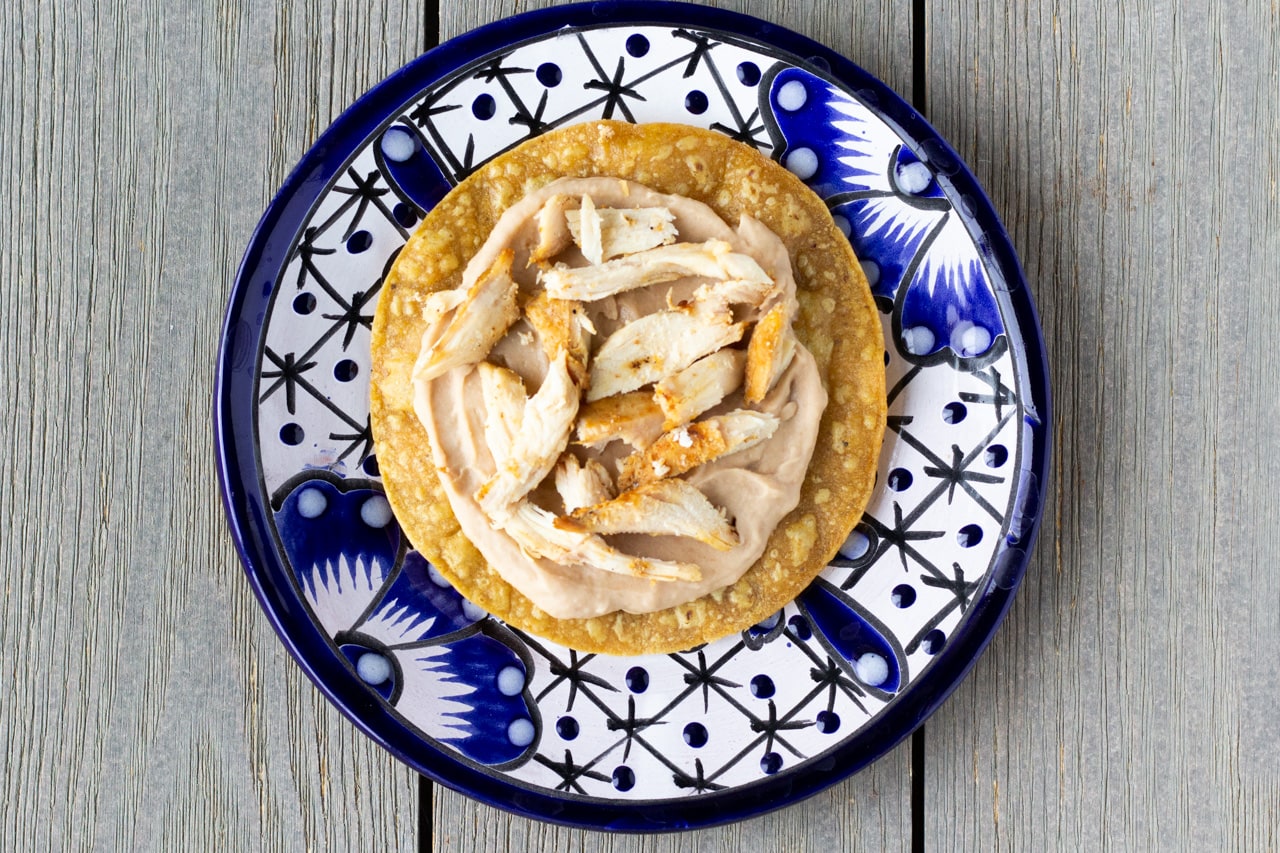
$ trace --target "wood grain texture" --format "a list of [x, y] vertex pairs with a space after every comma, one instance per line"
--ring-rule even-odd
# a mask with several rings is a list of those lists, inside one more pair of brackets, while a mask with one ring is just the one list
[[1042, 314], [1056, 391], [1056, 465], [1039, 546], [1010, 617], [969, 679], [929, 724], [925, 802], [926, 850], [1264, 850], [1280, 845], [1280, 677], [1280, 577], [1275, 570], [1280, 462], [1280, 363], [1272, 352], [1280, 331], [1280, 215], [1280, 16], [1274, 3], [999, 3], [975, 0], [958, 4], [930, 3], [927, 19], [929, 116], [984, 182], [1014, 239]]
[[0, 535], [4, 591], [0, 609], [0, 759], [0, 849], [412, 849], [416, 843], [416, 777], [353, 728], [313, 688], [277, 640], [246, 584], [222, 514], [213, 461], [210, 408], [217, 339], [233, 275], [258, 215], [309, 142], [348, 101], [418, 52], [422, 13], [409, 2], [268, 2], [261, 0], [95, 4], [23, 0], [0, 8], [0, 196], [7, 232], [0, 254], [0, 337], [5, 369], [0, 372]]
[[[567, 829], [512, 816], [438, 785], [434, 786], [434, 850], [442, 851], [535, 850], [577, 851], [669, 851], [693, 849], [711, 851], [766, 850], [910, 850], [911, 841], [910, 778], [910, 745], [905, 743], [876, 764], [842, 784], [785, 810], [727, 827], [665, 836], [616, 835]], [[810, 37], [844, 54], [905, 95], [911, 92], [911, 25], [909, 4], [857, 4], [851, 6], [821, 2], [753, 3], [742, 1], [707, 4], [763, 17]], [[547, 2], [516, 2], [441, 0], [440, 23], [442, 41], [507, 15], [558, 4]]]

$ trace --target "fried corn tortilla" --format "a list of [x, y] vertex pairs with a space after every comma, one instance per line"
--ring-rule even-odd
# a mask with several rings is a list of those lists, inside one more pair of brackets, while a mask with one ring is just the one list
[[[714, 132], [667, 124], [634, 125], [602, 121], [568, 127], [533, 139], [485, 164], [446, 196], [417, 229], [388, 274], [374, 320], [372, 342], [371, 413], [376, 452], [388, 500], [409, 539], [467, 599], [515, 627], [582, 651], [624, 655], [680, 651], [743, 629], [771, 615], [802, 591], [830, 560], [864, 509], [872, 490], [886, 417], [883, 343], [877, 311], [860, 266], [822, 201], [784, 168], [754, 150]], [[431, 294], [459, 287], [464, 268], [485, 243], [501, 215], [514, 204], [558, 179], [607, 176], [706, 204], [726, 223], [736, 223], [743, 214], [756, 218], [780, 238], [790, 256], [799, 308], [794, 319], [795, 338], [811, 353], [828, 396], [798, 503], [770, 532], [761, 557], [735, 582], [686, 602], [645, 613], [617, 611], [586, 618], [556, 618], [543, 611], [506, 581], [464, 534], [437, 473], [427, 432], [415, 413], [412, 375], [429, 318], [423, 315]]]

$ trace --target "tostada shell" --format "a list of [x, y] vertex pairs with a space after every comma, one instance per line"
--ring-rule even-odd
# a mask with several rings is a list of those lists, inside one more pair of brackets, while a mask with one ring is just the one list
[[[386, 496], [411, 543], [470, 601], [515, 627], [578, 650], [623, 655], [681, 651], [743, 629], [773, 614], [805, 588], [827, 564], [859, 518], [873, 490], [886, 413], [882, 331], [870, 289], [845, 236], [839, 231], [822, 201], [788, 170], [751, 148], [714, 132], [673, 124], [632, 124], [603, 121], [572, 126], [539, 136], [491, 160], [451, 191], [425, 218], [388, 272], [372, 329], [371, 423]], [[829, 397], [798, 505], [774, 529], [763, 554], [736, 583], [686, 603], [643, 615], [618, 611], [586, 619], [554, 619], [504, 580], [463, 534], [437, 476], [428, 438], [414, 411], [411, 375], [426, 326], [421, 307], [427, 294], [459, 286], [463, 270], [507, 207], [556, 179], [592, 176], [615, 177], [702, 202], [731, 224], [743, 213], [760, 220], [783, 241], [791, 257], [800, 308], [793, 325], [797, 336], [815, 358]]]

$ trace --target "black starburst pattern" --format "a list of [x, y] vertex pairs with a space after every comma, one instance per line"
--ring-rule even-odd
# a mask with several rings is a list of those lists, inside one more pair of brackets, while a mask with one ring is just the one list
[[695, 73], [700, 63], [706, 62], [707, 66], [715, 73], [718, 73], [709, 59], [710, 50], [721, 43], [712, 40], [710, 36], [704, 33], [698, 33], [683, 29], [678, 29], [671, 32], [675, 38], [691, 42], [693, 46], [692, 51], [686, 56], [686, 64], [682, 76], [687, 79]]
[[323, 234], [354, 206], [355, 210], [340, 240], [346, 241], [356, 231], [371, 205], [377, 208], [389, 222], [394, 223], [404, 238], [408, 236], [408, 231], [401, 226], [383, 200], [384, 196], [391, 192], [389, 186], [380, 186], [381, 172], [376, 168], [362, 175], [353, 168], [348, 168], [347, 177], [352, 181], [351, 185], [335, 184], [332, 192], [349, 197], [319, 226], [318, 232]]
[[701, 758], [694, 760], [694, 775], [678, 770], [673, 774], [674, 782], [677, 787], [684, 789], [691, 789], [695, 793], [723, 790], [726, 786], [709, 781], [706, 777]]
[[997, 420], [1003, 420], [1003, 407], [1014, 405], [1016, 401], [1013, 390], [1003, 384], [1000, 372], [993, 366], [986, 370], [973, 374], [977, 378], [987, 383], [993, 389], [991, 394], [979, 394], [972, 392], [960, 392], [960, 399], [965, 402], [971, 402], [993, 405]]
[[574, 763], [571, 751], [566, 749], [564, 755], [564, 760], [559, 762], [554, 761], [541, 754], [535, 754], [534, 760], [550, 769], [560, 777], [561, 781], [556, 785], [555, 789], [561, 791], [570, 791], [580, 794], [587, 793], [579, 783], [579, 779], [587, 778], [602, 782], [608, 782], [610, 777], [590, 769], [595, 764], [578, 765]]
[[635, 714], [635, 696], [628, 696], [628, 716], [624, 719], [617, 717], [611, 717], [606, 724], [608, 731], [620, 731], [624, 733], [624, 750], [623, 759], [625, 760], [629, 757], [632, 743], [638, 733], [651, 726], [665, 724], [657, 717], [637, 718]]
[[953, 576], [949, 578], [933, 576], [926, 576], [921, 579], [924, 584], [935, 588], [944, 589], [952, 593], [955, 599], [955, 603], [962, 611], [966, 610], [974, 593], [978, 586], [978, 582], [966, 580], [964, 571], [958, 562], [953, 562], [952, 566]]
[[692, 665], [684, 656], [671, 656], [689, 671], [683, 675], [684, 683], [694, 690], [701, 690], [704, 702], [704, 712], [709, 709], [709, 695], [712, 690], [721, 693], [728, 688], [736, 688], [742, 685], [715, 675], [715, 672], [729, 660], [741, 646], [739, 645], [712, 665], [708, 666], [703, 649], [697, 652], [697, 666]]
[[522, 632], [521, 637], [539, 654], [548, 661], [548, 670], [555, 678], [536, 697], [540, 701], [562, 683], [568, 682], [569, 688], [565, 711], [572, 711], [575, 699], [579, 691], [588, 684], [606, 691], [618, 692], [605, 678], [584, 671], [584, 667], [596, 656], [592, 654], [581, 655], [575, 650], [569, 649], [569, 662], [565, 662], [551, 652], [542, 644]]
[[[551, 126], [542, 119], [546, 104], [546, 92], [542, 96], [536, 112], [531, 112], [526, 105], [511, 81], [512, 77], [530, 73], [532, 69], [504, 66], [503, 62], [509, 57], [509, 53], [484, 64], [474, 73], [473, 78], [488, 82], [497, 81], [515, 110], [515, 114], [509, 118], [509, 124], [523, 126], [527, 129], [526, 138], [532, 138], [542, 133]], [[471, 156], [467, 157], [469, 169]]]
[[646, 100], [634, 88], [622, 82], [625, 69], [625, 61], [620, 56], [613, 77], [606, 74], [592, 55], [592, 61], [599, 78], [584, 83], [584, 88], [605, 91], [602, 118], [613, 119], [615, 110], [619, 110], [627, 121], [634, 122], [635, 118], [627, 104], [625, 99], [630, 98], [640, 101]]
[[298, 243], [293, 255], [301, 260], [298, 270], [297, 287], [300, 291], [306, 284], [309, 279], [316, 281], [324, 290], [332, 295], [332, 289], [324, 275], [320, 271], [314, 258], [334, 254], [337, 249], [319, 247], [315, 245], [315, 240], [323, 234], [323, 230], [315, 225], [304, 229], [303, 239]]
[[[346, 446], [339, 456], [337, 461], [343, 461], [354, 452], [359, 451], [357, 457], [357, 464], [362, 464], [371, 452], [373, 443], [370, 417], [367, 415], [363, 425], [351, 424], [358, 429], [353, 433], [340, 433], [330, 432], [329, 437], [330, 441], [345, 442]], [[349, 419], [344, 413], [343, 418], [350, 423]]]
[[291, 415], [296, 414], [296, 391], [303, 373], [315, 367], [316, 361], [299, 361], [293, 352], [280, 356], [269, 347], [264, 347], [264, 354], [269, 361], [276, 366], [277, 370], [264, 370], [261, 374], [262, 379], [276, 379], [259, 397], [259, 402], [265, 401], [282, 386], [285, 390], [287, 411]]
[[875, 559], [878, 561], [890, 548], [898, 548], [903, 570], [908, 570], [907, 560], [908, 556], [923, 564], [928, 562], [910, 543], [943, 537], [945, 531], [927, 531], [912, 530], [911, 526], [922, 513], [919, 509], [905, 519], [900, 505], [896, 500], [893, 504], [894, 520], [891, 526], [886, 525], [868, 514], [864, 520], [873, 527], [880, 540]]
[[376, 286], [367, 290], [354, 292], [349, 302], [334, 294], [334, 298], [343, 310], [339, 313], [324, 313], [322, 318], [335, 321], [336, 327], [345, 329], [342, 347], [344, 351], [349, 347], [358, 328], [362, 327], [372, 329], [373, 313], [362, 313], [365, 306], [370, 304], [374, 296], [380, 289], [381, 282]]
[[782, 732], [799, 730], [813, 725], [811, 721], [791, 719], [791, 714], [779, 719], [776, 705], [773, 700], [768, 700], [768, 718], [763, 720], [758, 719], [751, 721], [751, 730], [764, 734], [765, 738], [764, 752], [772, 752], [776, 746], [782, 747], [798, 757], [803, 757], [802, 753], [796, 749], [779, 734]]
[[[826, 710], [830, 711], [835, 707], [837, 695], [842, 692], [861, 710], [868, 711], [861, 699], [865, 694], [860, 685], [849, 677], [845, 669], [829, 657], [824, 657], [822, 661], [810, 669], [810, 678], [817, 684], [816, 691], [827, 694]], [[811, 655], [816, 661], [817, 655]]]
[[957, 487], [967, 493], [971, 499], [997, 522], [1003, 523], [1003, 514], [975, 489], [973, 483], [999, 483], [1005, 480], [1001, 476], [967, 470], [995, 439], [1015, 412], [1010, 408], [985, 437], [967, 453], [961, 453], [959, 445], [952, 445], [952, 461], [948, 464], [922, 441], [910, 432], [899, 425], [894, 425], [895, 431], [903, 442], [913, 448], [930, 463], [921, 468], [927, 475], [941, 481], [921, 503], [911, 515], [908, 522], [912, 522], [945, 493], [950, 505]]
[[[1003, 481], [1003, 477], [984, 473], [965, 470], [965, 455], [958, 445], [952, 444], [952, 461], [950, 465], [940, 464], [926, 465], [922, 469], [928, 476], [941, 479], [947, 484], [947, 503], [951, 505], [957, 485], [964, 488], [973, 498], [981, 503], [987, 503], [971, 488], [966, 485], [973, 482], [988, 483], [998, 483]], [[937, 460], [936, 456], [926, 448], [926, 455], [932, 459]]]

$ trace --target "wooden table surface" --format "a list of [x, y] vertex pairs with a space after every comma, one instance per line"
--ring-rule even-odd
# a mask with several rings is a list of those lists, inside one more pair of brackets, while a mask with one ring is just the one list
[[918, 735], [868, 770], [804, 803], [740, 824], [693, 834], [646, 837], [572, 831], [513, 817], [423, 781], [360, 733], [323, 699], [285, 652], [253, 597], [229, 538], [215, 479], [210, 407], [219, 328], [237, 265], [257, 218], [298, 157], [351, 100], [436, 41], [543, 3], [469, 0], [182, 0], [103, 3], [15, 0], [0, 7], [0, 201], [4, 205], [0, 385], [0, 534], [4, 594], [0, 606], [0, 849], [239, 850], [1259, 850], [1280, 848], [1280, 297], [1280, 10], [1273, 0], [1187, 0], [909, 3], [725, 2], [829, 44], [914, 101], [977, 173], [1009, 230], [1041, 313], [1056, 398], [1055, 458], [1039, 543], [1009, 617], [967, 680]]

